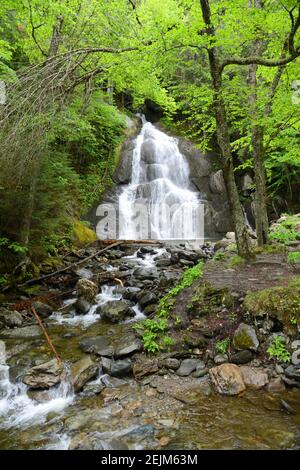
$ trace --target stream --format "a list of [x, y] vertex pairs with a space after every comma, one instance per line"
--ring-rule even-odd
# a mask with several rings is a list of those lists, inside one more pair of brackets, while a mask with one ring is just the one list
[[[75, 393], [70, 377], [71, 364], [87, 356], [80, 345], [86, 339], [102, 336], [114, 352], [131, 346], [135, 339], [132, 326], [146, 318], [144, 310], [133, 294], [130, 303], [134, 316], [121, 322], [111, 323], [102, 317], [101, 310], [109, 302], [123, 302], [126, 288], [135, 290], [149, 289], [152, 293], [162, 286], [164, 293], [176, 283], [185, 267], [193, 265], [192, 259], [206, 258], [211, 252], [210, 244], [195, 248], [189, 241], [197, 238], [194, 205], [201, 196], [189, 187], [189, 169], [174, 140], [144, 120], [141, 132], [137, 139], [133, 160], [132, 182], [120, 193], [120, 207], [126, 222], [121, 231], [121, 239], [134, 239], [143, 238], [134, 225], [134, 202], [142, 197], [149, 205], [152, 237], [161, 240], [180, 239], [186, 242], [170, 247], [167, 243], [151, 246], [147, 245], [108, 252], [105, 259], [90, 262], [76, 271], [77, 279], [92, 279], [100, 272], [129, 272], [124, 288], [114, 282], [103, 284], [94, 303], [84, 315], [75, 310], [76, 292], [65, 296], [62, 307], [50, 315], [44, 322], [51, 339], [64, 362], [64, 371], [61, 383], [46, 390], [30, 390], [20, 379], [30, 367], [47, 362], [53, 357], [38, 327], [30, 320], [24, 327], [0, 331], [0, 449], [96, 449], [279, 449], [300, 448], [300, 389], [291, 388], [279, 394], [268, 393], [264, 390], [249, 391], [238, 397], [227, 397], [216, 394], [206, 378], [178, 377], [174, 370], [163, 368], [136, 381], [131, 373], [116, 378], [103, 371], [102, 362], [105, 355], [112, 357], [113, 353], [92, 356], [98, 368], [96, 376], [89, 380], [79, 392]], [[170, 220], [164, 219], [156, 206], [166, 203], [179, 205]], [[180, 265], [172, 263], [172, 250], [181, 250], [185, 257]], [[289, 414], [282, 406], [282, 399], [289, 403], [294, 412]]]

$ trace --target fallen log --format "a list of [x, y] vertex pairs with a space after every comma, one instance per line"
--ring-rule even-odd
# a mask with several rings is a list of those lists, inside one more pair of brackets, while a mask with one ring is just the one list
[[118, 241], [109, 245], [93, 254], [77, 262], [71, 264], [63, 268], [46, 275], [42, 276], [41, 277], [29, 280], [23, 283], [18, 285], [18, 287], [21, 287], [41, 282], [45, 280], [58, 275], [71, 269], [75, 268], [80, 265], [87, 262], [92, 259], [96, 257], [102, 253], [112, 248], [120, 245], [124, 242]]
[[55, 348], [51, 340], [49, 335], [48, 335], [47, 331], [42, 322], [34, 307], [32, 307], [31, 310], [39, 325], [50, 348], [54, 354], [59, 364], [62, 364], [62, 361]]

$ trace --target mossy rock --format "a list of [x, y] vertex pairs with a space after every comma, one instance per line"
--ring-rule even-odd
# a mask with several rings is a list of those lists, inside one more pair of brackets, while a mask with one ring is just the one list
[[96, 241], [97, 240], [97, 236], [95, 232], [86, 226], [83, 222], [76, 220], [75, 220], [73, 224], [73, 241], [74, 245], [81, 246], [87, 245]]
[[200, 287], [198, 287], [191, 299], [191, 300], [187, 307], [189, 312], [197, 316], [202, 316], [219, 311], [221, 306], [225, 306], [226, 308], [230, 308], [233, 306], [234, 300], [230, 293], [228, 288], [218, 289], [220, 288], [214, 288], [211, 284], [207, 283], [203, 283]]
[[250, 293], [247, 294], [244, 301], [244, 307], [254, 316], [265, 316], [267, 315], [278, 319], [283, 325], [287, 332], [294, 333], [298, 324], [300, 326], [300, 277], [297, 277], [286, 286], [278, 286]]

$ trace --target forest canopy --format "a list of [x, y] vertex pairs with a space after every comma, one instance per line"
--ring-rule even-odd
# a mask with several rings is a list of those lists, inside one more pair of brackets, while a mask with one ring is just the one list
[[299, 202], [300, 159], [299, 150], [299, 108], [300, 2], [295, 0], [138, 0], [17, 0], [2, 0], [0, 7], [0, 79], [6, 83], [6, 105], [0, 105], [0, 222], [1, 270], [5, 272], [12, 263], [16, 265], [25, 254], [36, 262], [70, 244], [74, 220], [83, 216], [92, 205], [99, 201], [104, 190], [109, 186], [118, 161], [118, 150], [125, 134], [125, 118], [143, 110], [147, 100], [161, 109], [164, 123], [189, 138], [203, 151], [212, 149], [219, 152], [240, 254], [250, 256], [250, 248], [237, 181], [238, 173], [248, 171], [254, 178], [256, 228], [259, 244], [267, 243], [270, 212], [277, 198], [293, 209]]

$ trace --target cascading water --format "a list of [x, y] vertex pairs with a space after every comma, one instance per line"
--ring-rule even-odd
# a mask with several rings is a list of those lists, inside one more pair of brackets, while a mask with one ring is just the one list
[[198, 194], [190, 189], [189, 174], [189, 166], [184, 157], [180, 152], [177, 139], [169, 136], [155, 128], [151, 123], [146, 121], [144, 116], [140, 116], [143, 124], [141, 131], [137, 138], [133, 154], [131, 183], [125, 187], [119, 198], [120, 223], [119, 234], [119, 239], [141, 239], [146, 238], [166, 240], [178, 239], [187, 240], [198, 239], [201, 232], [201, 221], [199, 217], [199, 211], [200, 203]]

